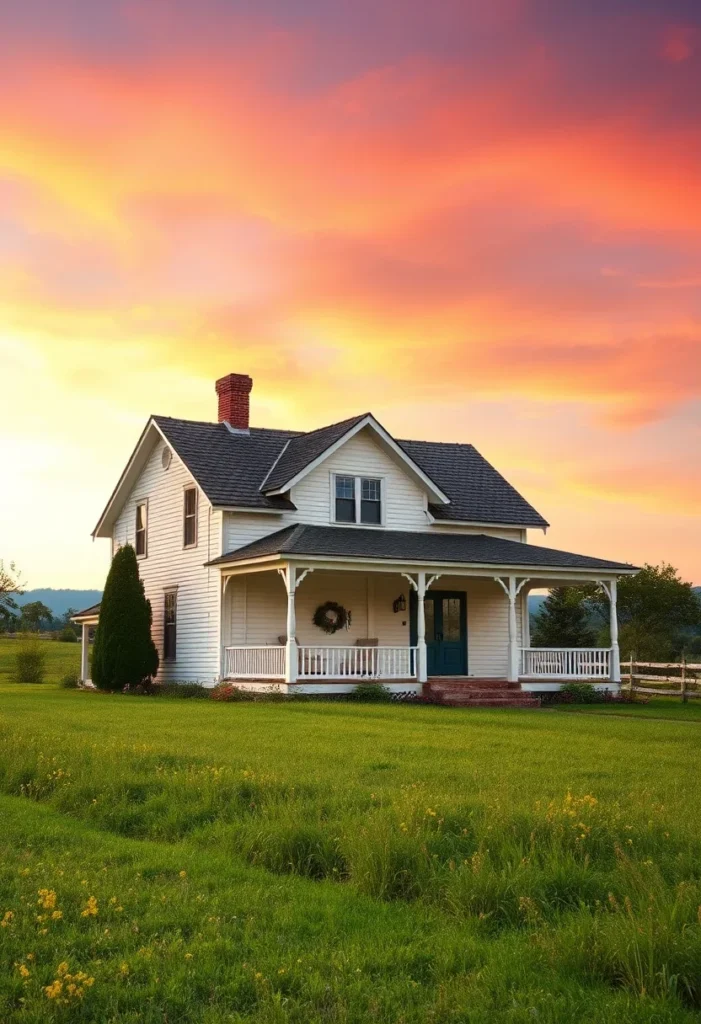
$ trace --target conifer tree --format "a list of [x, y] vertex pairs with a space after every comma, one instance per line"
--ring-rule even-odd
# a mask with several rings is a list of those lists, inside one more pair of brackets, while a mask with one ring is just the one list
[[151, 679], [157, 672], [159, 659], [151, 634], [151, 607], [145, 596], [143, 583], [140, 578], [134, 548], [129, 544], [118, 551], [114, 557], [106, 582], [100, 608], [100, 616], [94, 643], [92, 665], [92, 680], [99, 689], [120, 690], [129, 685], [135, 685]]
[[559, 587], [552, 589], [536, 616], [532, 636], [532, 642], [534, 647], [569, 647], [578, 648], [594, 646], [596, 641], [595, 631], [589, 625], [587, 609], [582, 600], [582, 594], [575, 588]]

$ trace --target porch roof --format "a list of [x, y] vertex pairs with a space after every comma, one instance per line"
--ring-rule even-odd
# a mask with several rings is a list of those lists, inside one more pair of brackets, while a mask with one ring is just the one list
[[101, 604], [97, 602], [97, 604], [78, 612], [71, 616], [71, 621], [79, 623], [83, 621], [87, 621], [98, 620], [100, 612]]
[[216, 566], [278, 555], [370, 559], [393, 561], [509, 566], [526, 566], [542, 569], [574, 569], [629, 573], [637, 570], [631, 565], [484, 535], [415, 533], [401, 531], [295, 524], [273, 533], [210, 561], [208, 565]]

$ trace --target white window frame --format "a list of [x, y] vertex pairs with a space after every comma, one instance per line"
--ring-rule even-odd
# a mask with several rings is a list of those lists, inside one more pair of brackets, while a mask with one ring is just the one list
[[[183, 506], [182, 533], [183, 549], [188, 550], [196, 548], [198, 545], [199, 492], [198, 486], [192, 484], [188, 484], [183, 486]], [[186, 494], [190, 491], [195, 491], [195, 501], [194, 522], [195, 526], [194, 533], [194, 541], [191, 543], [186, 543], [185, 539], [186, 533]]]
[[[380, 475], [364, 474], [359, 474], [349, 471], [335, 471], [330, 474], [330, 522], [334, 525], [352, 528], [381, 529], [386, 526], [386, 478]], [[337, 477], [350, 477], [355, 479], [355, 522], [349, 522], [336, 519], [336, 481]], [[365, 523], [361, 521], [362, 480], [380, 481], [380, 523]]]
[[[135, 501], [135, 527], [134, 544], [137, 560], [142, 560], [148, 558], [148, 538], [149, 516], [148, 497]], [[138, 510], [141, 506], [145, 509], [144, 516], [144, 552], [140, 555], [136, 550], [137, 546], [138, 524]]]

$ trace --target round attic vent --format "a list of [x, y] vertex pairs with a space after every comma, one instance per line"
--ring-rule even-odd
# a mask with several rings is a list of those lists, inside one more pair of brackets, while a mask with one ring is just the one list
[[172, 450], [168, 447], [164, 447], [162, 454], [162, 466], [164, 470], [168, 470], [171, 464], [172, 460]]

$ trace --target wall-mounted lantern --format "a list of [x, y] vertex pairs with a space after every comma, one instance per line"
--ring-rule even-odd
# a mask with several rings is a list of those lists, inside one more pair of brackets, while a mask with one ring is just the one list
[[406, 610], [406, 599], [403, 593], [398, 596], [398, 598], [394, 600], [393, 605], [393, 610], [395, 614], [401, 611], [402, 612]]

